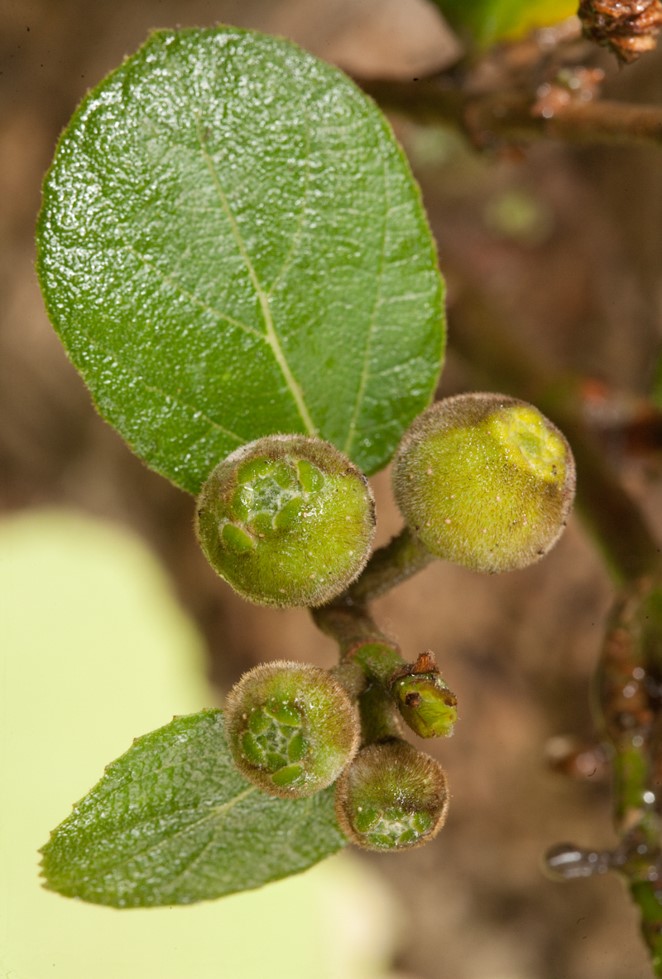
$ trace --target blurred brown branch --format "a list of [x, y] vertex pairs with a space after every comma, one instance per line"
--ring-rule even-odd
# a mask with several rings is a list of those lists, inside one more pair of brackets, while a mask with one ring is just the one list
[[408, 117], [422, 123], [451, 125], [465, 134], [474, 144], [482, 147], [503, 142], [529, 142], [540, 139], [551, 138], [580, 143], [639, 144], [662, 147], [662, 107], [596, 99], [585, 101], [574, 99], [552, 106], [541, 105], [539, 90], [529, 93], [520, 90], [473, 93], [456, 84], [447, 76], [413, 81], [356, 79], [359, 85], [386, 110], [402, 112]]

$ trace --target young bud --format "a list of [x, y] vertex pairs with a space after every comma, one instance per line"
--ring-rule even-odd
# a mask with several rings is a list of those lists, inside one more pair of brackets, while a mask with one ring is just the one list
[[397, 850], [418, 846], [434, 838], [445, 822], [448, 805], [448, 792], [445, 772], [436, 760], [397, 738], [363, 747], [339, 779], [336, 794], [336, 814], [342, 829], [351, 841], [364, 848], [374, 850]]
[[420, 655], [415, 663], [400, 668], [391, 678], [389, 684], [390, 691], [405, 722], [418, 735], [425, 738], [451, 736], [457, 717], [457, 698], [442, 679], [431, 651]]
[[360, 573], [367, 559], [375, 530], [374, 500], [365, 476], [338, 450], [322, 440], [293, 435], [275, 435], [257, 440], [232, 453], [213, 470], [199, 496], [196, 531], [202, 548], [212, 566], [240, 595], [258, 604], [288, 606], [318, 606], [338, 595]]
[[229, 693], [226, 706], [225, 721], [229, 746], [236, 765], [249, 780], [271, 795], [294, 798], [311, 795], [331, 784], [355, 755], [359, 744], [360, 724], [357, 708], [339, 682], [325, 670], [306, 664], [280, 661], [258, 666], [245, 674]]
[[395, 460], [394, 486], [397, 502], [410, 527], [430, 553], [477, 571], [498, 572], [523, 568], [545, 555], [561, 535], [574, 497], [575, 469], [572, 453], [564, 435], [535, 408], [523, 402], [496, 394], [463, 394], [435, 404], [416, 419], [402, 441]]

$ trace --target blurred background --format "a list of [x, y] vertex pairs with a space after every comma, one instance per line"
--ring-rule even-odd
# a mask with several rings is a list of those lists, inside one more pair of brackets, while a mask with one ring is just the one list
[[[594, 771], [583, 781], [564, 778], [547, 763], [551, 738], [591, 739], [590, 686], [612, 589], [598, 553], [575, 517], [554, 552], [531, 570], [484, 578], [439, 562], [376, 604], [377, 619], [410, 659], [429, 646], [459, 699], [461, 720], [451, 742], [424, 746], [444, 762], [453, 792], [449, 820], [437, 842], [407, 855], [343, 855], [293, 881], [196, 909], [125, 913], [77, 906], [39, 889], [34, 851], [131, 738], [182, 713], [215, 703], [244, 670], [265, 659], [291, 658], [332, 666], [334, 649], [302, 610], [255, 609], [236, 598], [208, 567], [191, 532], [194, 501], [143, 466], [96, 413], [46, 318], [34, 270], [34, 232], [42, 179], [59, 133], [86, 91], [143, 42], [151, 28], [228, 23], [283, 35], [352, 72], [377, 77], [414, 78], [452, 63], [459, 49], [433, 7], [419, 0], [100, 0], [0, 0], [0, 590], [5, 730], [0, 748], [11, 788], [5, 852], [12, 874], [1, 879], [6, 905], [0, 926], [0, 975], [18, 979], [176, 976], [247, 978], [275, 974], [276, 947], [290, 979], [373, 979], [647, 979], [651, 974], [625, 889], [612, 877], [560, 885], [545, 878], [541, 869], [545, 848], [564, 839], [595, 847], [613, 845], [608, 784]], [[633, 405], [653, 390], [662, 342], [662, 152], [642, 147], [572, 147], [552, 142], [476, 155], [455, 133], [392, 119], [421, 185], [449, 286], [449, 355], [439, 394], [471, 389], [490, 367], [468, 361], [462, 331], [477, 307], [525, 354], [547, 370], [586, 379], [587, 403]], [[662, 105], [662, 57], [659, 52], [620, 72], [612, 58], [598, 54], [609, 97]], [[612, 445], [613, 462], [651, 520], [661, 524], [660, 460], [633, 456]], [[401, 527], [386, 471], [375, 478], [380, 544]], [[299, 929], [311, 936], [318, 958], [292, 959]], [[334, 962], [333, 944], [357, 948], [353, 966]], [[108, 973], [101, 970], [100, 935], [113, 950]], [[323, 909], [314, 927], [304, 915], [313, 904]], [[251, 959], [241, 959], [241, 942], [251, 944]], [[86, 627], [71, 627], [84, 608]], [[274, 934], [261, 931], [273, 915]]]

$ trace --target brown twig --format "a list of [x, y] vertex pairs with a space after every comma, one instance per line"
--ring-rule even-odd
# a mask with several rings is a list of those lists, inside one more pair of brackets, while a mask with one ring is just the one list
[[519, 90], [481, 93], [468, 92], [445, 77], [415, 81], [356, 79], [364, 91], [375, 99], [383, 109], [402, 112], [409, 118], [422, 123], [449, 124], [463, 132], [475, 145], [484, 146], [502, 142], [528, 142], [550, 138], [576, 143], [635, 144], [662, 147], [662, 107], [598, 100], [582, 102], [571, 100], [557, 108], [548, 116], [540, 113], [538, 92], [523, 92]]

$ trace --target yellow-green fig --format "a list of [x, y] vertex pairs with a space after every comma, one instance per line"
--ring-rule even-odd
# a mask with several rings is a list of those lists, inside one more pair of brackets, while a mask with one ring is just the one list
[[259, 439], [232, 453], [215, 468], [203, 487], [198, 502], [196, 531], [202, 548], [212, 566], [240, 595], [258, 604], [285, 606], [320, 606], [342, 592], [361, 571], [369, 554], [375, 530], [374, 499], [366, 478], [338, 449], [323, 440], [294, 435], [275, 435]]
[[225, 712], [225, 722], [229, 747], [236, 765], [247, 778], [269, 794], [290, 798], [304, 797], [316, 793], [334, 782], [356, 753], [360, 737], [360, 724], [357, 706], [337, 679], [325, 670], [308, 664], [280, 661], [259, 665], [245, 674], [228, 694]]
[[572, 452], [563, 434], [532, 405], [500, 394], [465, 394], [436, 403], [416, 419], [401, 442], [394, 464], [394, 488], [398, 505], [412, 531], [432, 554], [478, 571], [492, 573], [522, 568], [540, 559], [555, 544], [564, 529], [574, 496], [575, 468]]

